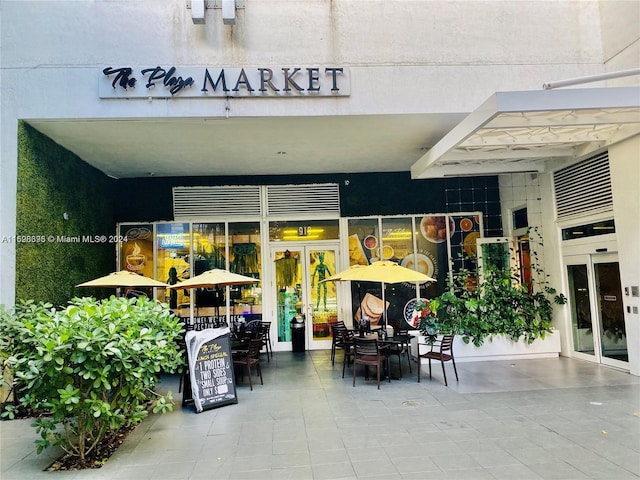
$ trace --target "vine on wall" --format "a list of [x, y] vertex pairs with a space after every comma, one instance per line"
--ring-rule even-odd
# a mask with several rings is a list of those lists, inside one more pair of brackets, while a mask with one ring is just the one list
[[91, 243], [83, 240], [84, 236], [114, 235], [115, 229], [112, 202], [113, 181], [105, 175], [24, 122], [20, 122], [18, 133], [18, 168], [16, 210], [16, 235], [27, 241], [16, 242], [16, 299], [29, 299], [63, 305], [74, 296], [85, 295], [106, 296], [105, 292], [97, 290], [78, 291], [75, 285], [115, 270], [115, 246], [106, 242]]

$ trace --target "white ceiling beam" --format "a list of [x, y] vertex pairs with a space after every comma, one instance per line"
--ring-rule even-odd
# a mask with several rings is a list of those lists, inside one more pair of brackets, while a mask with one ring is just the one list
[[479, 176], [496, 175], [508, 173], [514, 173], [535, 172], [540, 173], [545, 171], [544, 163], [540, 162], [515, 162], [511, 163], [499, 162], [482, 162], [472, 165], [438, 164], [428, 170], [422, 178], [439, 178], [469, 176]]

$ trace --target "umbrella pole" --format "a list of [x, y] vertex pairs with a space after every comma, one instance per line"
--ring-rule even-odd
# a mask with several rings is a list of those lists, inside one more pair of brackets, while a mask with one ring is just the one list
[[385, 282], [382, 282], [382, 296], [383, 316], [383, 324], [382, 328], [386, 330], [387, 322], [387, 310], [385, 294], [386, 286]]

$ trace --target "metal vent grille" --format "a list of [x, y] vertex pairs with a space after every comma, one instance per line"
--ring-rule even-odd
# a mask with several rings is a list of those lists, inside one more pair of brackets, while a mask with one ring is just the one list
[[173, 187], [173, 206], [175, 219], [208, 218], [244, 217], [246, 216], [257, 217], [261, 216], [260, 186], [206, 186], [202, 187]]
[[608, 151], [576, 164], [557, 171], [554, 175], [554, 184], [558, 219], [566, 218], [574, 215], [611, 209], [613, 204], [609, 164]]
[[268, 215], [273, 216], [281, 215], [320, 214], [332, 214], [339, 215], [340, 211], [339, 188], [337, 184], [309, 184], [307, 185], [280, 185], [267, 187], [267, 195]]

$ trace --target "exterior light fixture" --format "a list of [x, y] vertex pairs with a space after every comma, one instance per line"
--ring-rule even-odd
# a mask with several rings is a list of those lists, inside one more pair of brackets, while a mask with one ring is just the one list
[[245, 8], [245, 0], [187, 0], [187, 9], [191, 9], [191, 16], [194, 24], [205, 24], [205, 13], [207, 9], [222, 9], [222, 14], [223, 24], [228, 25], [235, 25], [236, 21], [236, 10]]
[[205, 6], [206, 0], [191, 0], [191, 12], [192, 20], [194, 24], [205, 24]]
[[235, 11], [236, 7], [235, 4], [235, 0], [222, 0], [222, 12], [223, 24], [228, 25], [235, 25]]

